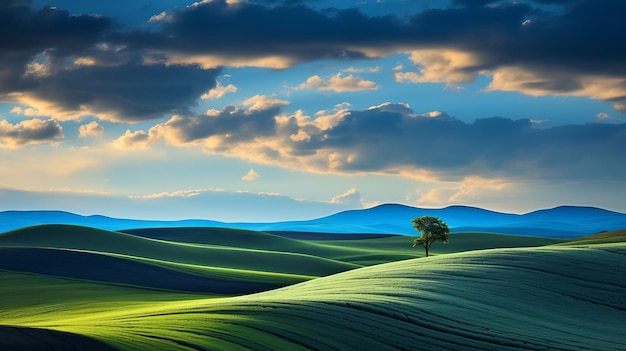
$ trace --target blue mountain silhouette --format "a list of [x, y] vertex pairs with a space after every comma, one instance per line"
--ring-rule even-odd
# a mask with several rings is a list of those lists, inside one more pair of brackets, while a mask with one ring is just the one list
[[112, 218], [98, 215], [84, 216], [62, 211], [10, 211], [0, 212], [0, 232], [41, 224], [69, 224], [86, 226], [108, 230], [117, 230], [139, 228], [174, 227], [226, 227], [270, 231], [293, 231], [339, 233], [383, 233], [415, 235], [410, 222], [413, 218], [425, 215], [439, 217], [449, 224], [452, 231], [479, 231], [512, 234], [570, 238], [601, 232], [626, 228], [626, 214], [593, 207], [563, 206], [520, 214], [504, 213], [466, 206], [452, 206], [436, 209], [420, 208], [397, 204], [384, 204], [367, 209], [343, 211], [329, 216], [310, 220], [267, 223], [228, 223], [216, 221], [196, 219], [176, 221], [141, 220]]

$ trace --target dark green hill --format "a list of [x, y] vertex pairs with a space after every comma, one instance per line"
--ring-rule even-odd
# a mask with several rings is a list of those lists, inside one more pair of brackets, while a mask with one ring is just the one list
[[40, 274], [116, 284], [131, 285], [147, 288], [210, 294], [219, 294], [232, 295], [258, 292], [280, 287], [285, 284], [229, 279], [210, 278], [165, 268], [160, 265], [150, 264], [135, 260], [90, 252], [42, 248], [6, 248], [0, 247], [0, 269]]
[[[21, 229], [0, 235], [0, 247], [25, 249], [44, 248], [61, 250], [63, 257], [69, 256], [68, 251], [82, 251], [94, 255], [104, 255], [113, 256], [126, 260], [128, 264], [139, 261], [148, 264], [214, 279], [222, 279], [274, 283], [285, 285], [312, 278], [331, 274], [359, 267], [360, 266], [327, 258], [322, 255], [318, 256], [296, 252], [269, 250], [272, 240], [279, 241], [289, 240], [258, 232], [234, 233], [238, 235], [244, 235], [248, 238], [245, 242], [259, 248], [253, 249], [215, 245], [190, 244], [150, 239], [123, 233], [106, 231], [83, 227], [62, 225], [45, 225]], [[75, 270], [81, 270], [81, 260], [74, 260]], [[7, 261], [4, 266], [14, 269], [18, 266]], [[34, 267], [31, 263], [25, 266], [24, 271]], [[315, 248], [322, 252], [324, 248]]]
[[78, 350], [101, 351], [115, 351], [116, 349], [104, 343], [80, 335], [46, 329], [8, 326], [0, 326], [0, 349], [5, 350], [10, 350], [47, 351], [51, 350], [58, 351], [74, 351]]

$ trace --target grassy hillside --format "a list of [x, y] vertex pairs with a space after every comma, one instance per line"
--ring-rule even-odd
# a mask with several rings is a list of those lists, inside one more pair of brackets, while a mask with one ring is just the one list
[[[326, 233], [302, 233], [298, 236], [307, 238], [302, 240], [298, 240], [276, 234], [262, 232], [217, 228], [153, 228], [130, 230], [125, 232], [138, 236], [178, 242], [209, 245], [218, 245], [228, 247], [252, 248], [307, 254], [362, 265], [378, 264], [423, 256], [423, 250], [411, 247], [414, 237], [399, 235], [385, 235], [380, 238], [348, 234], [338, 235]], [[524, 247], [539, 246], [565, 242], [560, 239], [527, 236], [505, 235], [494, 233], [467, 232], [467, 233], [450, 233], [450, 245], [434, 244], [432, 254], [438, 254], [491, 248]]]
[[609, 243], [626, 242], [626, 229], [622, 230], [603, 232], [579, 238], [569, 241], [563, 243], [560, 245], [583, 245], [588, 244]]
[[[279, 241], [284, 239], [259, 232], [246, 232], [249, 237], [246, 242], [250, 244], [258, 243], [256, 250], [232, 246], [192, 244], [149, 239], [133, 235], [74, 226], [60, 225], [44, 225], [17, 230], [0, 235], [0, 250], [4, 250], [4, 255], [0, 260], [0, 268], [62, 276], [83, 278], [87, 276], [96, 281], [115, 281], [108, 278], [118, 272], [130, 273], [139, 270], [136, 276], [141, 279], [147, 265], [157, 266], [163, 269], [185, 274], [184, 280], [190, 275], [212, 279], [267, 283], [272, 287], [291, 284], [316, 277], [323, 276], [359, 267], [358, 265], [331, 259], [322, 254], [313, 255], [285, 250], [271, 250], [272, 240]], [[80, 262], [67, 268], [57, 262]], [[252, 291], [247, 288], [241, 291], [233, 290], [232, 294]], [[174, 279], [171, 285], [179, 284]], [[48, 260], [54, 264], [46, 264]], [[300, 242], [294, 242], [294, 247]]]
[[[412, 237], [394, 236], [372, 239], [345, 240], [346, 236], [340, 236], [341, 240], [327, 240], [333, 235], [327, 234], [324, 240], [297, 240], [261, 232], [215, 228], [176, 228], [135, 230], [128, 233], [113, 232], [83, 227], [63, 225], [42, 225], [0, 234], [0, 268], [36, 273], [177, 290], [237, 294], [277, 287], [364, 266], [414, 258], [424, 255], [420, 249], [411, 247]], [[537, 246], [559, 242], [553, 239], [510, 236], [481, 233], [453, 233], [449, 245], [433, 245], [433, 254], [499, 247]], [[234, 287], [229, 290], [223, 286]], [[239, 282], [233, 285], [229, 281]]]
[[[377, 264], [425, 256], [424, 251], [422, 247], [412, 247], [413, 240], [418, 236], [402, 236], [398, 235], [381, 238], [362, 240], [330, 240], [316, 241], [317, 245], [324, 247], [348, 247], [359, 250], [357, 255], [334, 256], [335, 259], [366, 265]], [[555, 244], [564, 242], [564, 240], [558, 239], [538, 237], [507, 235], [491, 233], [469, 232], [465, 233], [451, 233], [449, 244], [434, 243], [429, 254], [435, 255], [467, 251], [497, 248], [531, 247]]]
[[[246, 350], [348, 350], [365, 349], [388, 350], [455, 350], [464, 349], [487, 350], [626, 350], [626, 342], [623, 332], [626, 319], [626, 283], [626, 243], [614, 243], [570, 247], [560, 246], [472, 251], [390, 263], [362, 268], [263, 293], [229, 298], [204, 298], [198, 295], [168, 293], [12, 272], [0, 273], [0, 295], [11, 299], [0, 299], [0, 324], [47, 328], [84, 335], [124, 350]], [[46, 286], [45, 300], [37, 289]]]

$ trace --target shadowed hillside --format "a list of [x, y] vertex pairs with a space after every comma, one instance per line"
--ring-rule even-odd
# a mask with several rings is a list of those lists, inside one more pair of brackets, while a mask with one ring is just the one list
[[116, 349], [104, 343], [79, 335], [46, 329], [5, 326], [0, 326], [0, 348], [4, 350], [10, 350], [47, 351], [51, 350], [58, 351], [74, 351], [78, 350], [101, 351], [115, 351]]

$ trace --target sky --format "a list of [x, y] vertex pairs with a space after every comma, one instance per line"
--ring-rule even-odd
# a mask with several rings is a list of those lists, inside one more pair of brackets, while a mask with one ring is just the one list
[[456, 0], [301, 1], [295, 0], [139, 0], [133, 1], [3, 0], [0, 6], [0, 211], [51, 209], [128, 218], [159, 219], [201, 218], [228, 221], [274, 221], [315, 218], [349, 209], [367, 208], [387, 202], [429, 208], [465, 205], [518, 214], [561, 205], [593, 206], [626, 213], [626, 21], [626, 2], [619, 0], [532, 0], [522, 1]]

